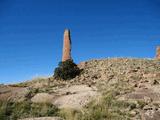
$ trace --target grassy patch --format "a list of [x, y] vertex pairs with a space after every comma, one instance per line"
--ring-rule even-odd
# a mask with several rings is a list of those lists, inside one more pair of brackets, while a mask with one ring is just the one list
[[52, 104], [48, 104], [32, 103], [27, 101], [21, 102], [16, 102], [18, 103], [12, 102], [2, 102], [1, 100], [0, 105], [0, 120], [16, 120], [20, 118], [34, 117], [38, 117], [53, 116], [57, 115], [58, 109], [54, 106]]
[[129, 110], [132, 110], [136, 108], [135, 105], [135, 104], [123, 101], [120, 101], [116, 99], [116, 91], [109, 91], [105, 93], [103, 97], [99, 98], [99, 100], [95, 100], [89, 103], [85, 108], [80, 111], [69, 109], [61, 110], [60, 115], [60, 116], [66, 120], [130, 120]]
[[43, 85], [43, 83], [48, 81], [49, 78], [47, 77], [36, 77], [32, 79], [27, 81], [15, 84], [11, 84], [10, 86], [15, 87], [26, 87], [31, 86], [36, 83], [42, 83]]

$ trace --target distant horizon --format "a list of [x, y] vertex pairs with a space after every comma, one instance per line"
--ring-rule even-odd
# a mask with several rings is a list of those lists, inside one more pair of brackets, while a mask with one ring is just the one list
[[25, 1], [19, 0], [1, 0], [0, 3], [0, 51], [0, 83], [4, 84], [21, 82], [39, 76], [44, 76], [53, 75], [54, 68], [57, 66], [60, 60], [61, 62], [63, 41], [63, 33], [66, 28], [70, 29], [72, 44], [72, 57], [76, 63], [92, 59], [96, 59], [118, 57], [147, 58], [151, 59], [156, 57], [156, 47], [160, 45], [160, 6], [160, 0], [120, 0], [122, 1], [116, 0], [109, 1], [104, 0], [100, 1], [96, 0], [90, 2], [90, 0], [67, 0], [69, 1], [61, 0], [34, 0], [36, 1], [29, 0]]

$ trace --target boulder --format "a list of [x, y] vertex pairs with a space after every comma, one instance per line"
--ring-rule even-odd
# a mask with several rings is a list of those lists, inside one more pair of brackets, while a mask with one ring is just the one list
[[35, 103], [52, 103], [54, 96], [47, 93], [39, 93], [37, 94], [33, 97], [32, 97], [31, 101]]

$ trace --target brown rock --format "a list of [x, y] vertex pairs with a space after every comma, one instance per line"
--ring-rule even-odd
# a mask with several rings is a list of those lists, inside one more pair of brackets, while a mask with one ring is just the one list
[[72, 59], [71, 56], [71, 45], [70, 32], [67, 28], [64, 32], [64, 36], [63, 47], [63, 53], [62, 60], [63, 62], [67, 60]]

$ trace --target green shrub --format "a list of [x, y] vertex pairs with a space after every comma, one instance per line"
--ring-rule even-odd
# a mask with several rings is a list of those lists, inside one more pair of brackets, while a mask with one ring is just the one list
[[81, 71], [77, 66], [72, 60], [66, 60], [68, 61], [60, 62], [58, 66], [55, 70], [54, 73], [54, 77], [58, 79], [69, 80], [75, 77], [80, 74], [80, 70]]

